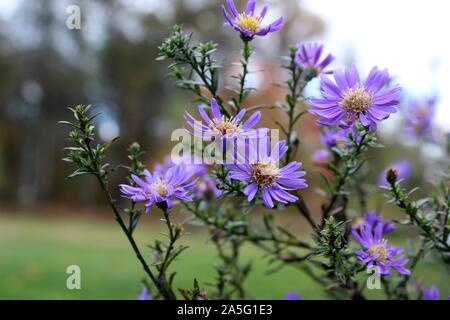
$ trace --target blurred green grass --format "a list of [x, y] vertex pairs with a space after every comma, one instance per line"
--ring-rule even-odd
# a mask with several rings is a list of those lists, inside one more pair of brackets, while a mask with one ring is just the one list
[[[141, 288], [140, 282], [144, 274], [125, 238], [114, 221], [107, 220], [66, 217], [46, 217], [20, 214], [22, 215], [0, 215], [0, 299], [135, 299]], [[266, 275], [269, 268], [268, 261], [257, 248], [248, 245], [242, 254], [243, 260], [253, 260], [253, 271], [245, 285], [251, 297], [259, 299], [283, 299], [286, 291], [298, 291], [307, 299], [327, 299], [322, 287], [313, 282], [306, 275], [291, 267], [286, 267], [274, 274]], [[206, 236], [205, 232], [195, 232], [181, 240], [191, 248], [184, 252], [179, 260], [174, 263], [173, 270], [178, 272], [175, 283], [176, 288], [185, 288], [192, 287], [192, 281], [196, 276], [206, 289], [209, 288], [204, 284], [213, 280], [215, 276], [213, 265], [217, 259], [213, 246], [205, 242]], [[427, 278], [426, 285], [437, 283], [443, 293], [450, 292], [448, 270], [431, 262], [426, 262], [419, 266], [419, 275]], [[149, 254], [151, 250], [146, 250], [145, 243], [150, 244], [155, 237], [160, 237], [158, 228], [147, 222], [140, 225], [136, 233], [137, 239], [144, 253]], [[66, 285], [66, 270], [69, 265], [78, 265], [81, 269], [81, 290], [67, 290]], [[380, 290], [373, 290], [368, 294], [377, 298]]]

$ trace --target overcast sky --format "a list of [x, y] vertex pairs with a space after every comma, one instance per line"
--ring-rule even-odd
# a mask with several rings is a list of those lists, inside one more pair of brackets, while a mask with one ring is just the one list
[[[322, 17], [327, 26], [325, 35], [318, 40], [325, 43], [327, 49], [338, 57], [348, 57], [349, 49], [362, 71], [367, 74], [374, 65], [381, 67], [387, 67], [405, 89], [406, 96], [421, 97], [435, 93], [439, 96], [438, 114], [436, 119], [445, 131], [450, 132], [450, 16], [450, 2], [441, 0], [331, 0], [303, 0], [304, 5], [313, 12]], [[336, 61], [335, 66], [343, 65], [345, 61]]]

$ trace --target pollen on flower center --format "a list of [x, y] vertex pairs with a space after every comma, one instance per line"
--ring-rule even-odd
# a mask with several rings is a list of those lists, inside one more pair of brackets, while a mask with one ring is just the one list
[[245, 13], [241, 13], [236, 19], [235, 21], [238, 26], [244, 30], [254, 32], [258, 32], [261, 28], [261, 18], [252, 16]]
[[166, 184], [163, 182], [156, 182], [151, 185], [151, 187], [162, 197], [166, 197], [168, 192], [168, 188]]
[[272, 162], [268, 161], [262, 161], [256, 163], [252, 165], [251, 175], [254, 182], [261, 186], [269, 186], [279, 178], [278, 174], [280, 169]]
[[368, 253], [373, 256], [373, 255], [377, 255], [375, 261], [380, 262], [386, 262], [386, 261], [388, 257], [386, 246], [384, 243], [380, 243], [382, 244], [375, 244], [370, 246], [368, 250]]
[[232, 117], [230, 119], [223, 116], [221, 120], [214, 120], [214, 128], [218, 133], [222, 135], [238, 133], [241, 131], [239, 124], [233, 121]]
[[337, 104], [350, 113], [357, 113], [366, 111], [369, 107], [371, 103], [372, 99], [372, 95], [366, 91], [364, 87], [358, 84], [356, 87], [348, 89], [343, 95], [343, 99]]

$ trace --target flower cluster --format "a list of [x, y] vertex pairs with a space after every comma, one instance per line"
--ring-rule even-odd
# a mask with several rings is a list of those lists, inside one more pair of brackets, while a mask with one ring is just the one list
[[[187, 111], [183, 114], [188, 141], [196, 140], [187, 148], [203, 158], [185, 154], [177, 159], [166, 157], [163, 163], [157, 163], [151, 174], [137, 158], [141, 154], [139, 144], [129, 148], [131, 183], [119, 185], [122, 195], [133, 201], [123, 216], [108, 190], [108, 164], [102, 162], [109, 143], [93, 147], [94, 129], [86, 108], [74, 108], [76, 122], [70, 136], [76, 147], [70, 149], [68, 160], [79, 166], [72, 176], [89, 173], [97, 177], [122, 229], [149, 277], [137, 300], [176, 299], [172, 284], [174, 273], [168, 273], [169, 266], [186, 247], [174, 245], [184, 234], [182, 224], [172, 224], [170, 210], [178, 201], [192, 214], [193, 224], [205, 226], [221, 260], [216, 269], [219, 273], [213, 295], [201, 290], [196, 279], [193, 289], [179, 289], [180, 294], [187, 300], [214, 298], [229, 299], [239, 294], [239, 298], [247, 298], [242, 283], [250, 270], [249, 266], [239, 264], [240, 248], [248, 243], [257, 244], [274, 262], [311, 264], [302, 269], [325, 286], [337, 297], [365, 298], [357, 275], [365, 269], [375, 268], [383, 277], [399, 272], [401, 281], [383, 278], [388, 298], [408, 298], [409, 280], [418, 259], [434, 244], [434, 249], [448, 252], [449, 244], [444, 211], [448, 209], [449, 191], [445, 185], [433, 199], [437, 223], [428, 223], [420, 211], [424, 201], [407, 203], [408, 194], [398, 182], [409, 178], [413, 169], [410, 160], [400, 160], [388, 166], [381, 174], [378, 183], [393, 193], [391, 200], [409, 215], [411, 224], [421, 227], [421, 248], [408, 265], [402, 248], [390, 245], [385, 237], [396, 229], [396, 225], [373, 211], [368, 212], [351, 226], [351, 233], [356, 242], [349, 241], [348, 215], [352, 212], [350, 197], [355, 193], [363, 209], [369, 202], [366, 198], [369, 188], [363, 181], [366, 177], [364, 152], [377, 145], [374, 131], [378, 123], [397, 111], [401, 89], [398, 85], [391, 86], [389, 72], [374, 67], [363, 82], [356, 67], [329, 71], [328, 67], [334, 60], [334, 55], [323, 55], [324, 47], [316, 43], [301, 43], [290, 49], [289, 63], [285, 65], [291, 77], [283, 83], [288, 90], [285, 100], [276, 104], [287, 116], [286, 125], [276, 121], [287, 140], [274, 141], [269, 128], [258, 128], [263, 113], [248, 111], [267, 107], [261, 106], [246, 108], [244, 101], [250, 93], [245, 81], [252, 52], [250, 41], [256, 36], [263, 36], [282, 29], [283, 16], [269, 24], [262, 24], [269, 9], [267, 5], [256, 15], [256, 0], [248, 0], [245, 12], [239, 13], [232, 0], [228, 0], [222, 10], [228, 25], [238, 31], [244, 44], [241, 61], [242, 73], [234, 77], [239, 83], [240, 89], [230, 89], [232, 95], [227, 102], [221, 94], [218, 77], [219, 68], [211, 54], [217, 47], [215, 43], [192, 45], [180, 26], [173, 28], [173, 34], [160, 49], [162, 57], [174, 60], [170, 68], [184, 88], [194, 93], [203, 104], [198, 107], [198, 117]], [[300, 140], [295, 128], [301, 116], [308, 112], [319, 117], [322, 148], [314, 152], [313, 159], [326, 174], [320, 174], [325, 186], [321, 193], [326, 199], [317, 215], [298, 191], [308, 187], [301, 162], [295, 161]], [[161, 209], [167, 228], [168, 243], [157, 239], [152, 247], [155, 259], [148, 265], [133, 238], [133, 231], [144, 211], [148, 212], [154, 205]], [[308, 242], [275, 223], [273, 214], [265, 212], [259, 225], [246, 215], [256, 205], [279, 209], [292, 204], [313, 230], [312, 241]], [[422, 103], [412, 103], [406, 108], [407, 118], [404, 130], [418, 138], [430, 133], [434, 110], [434, 99]], [[309, 110], [297, 109], [304, 99], [303, 91], [313, 77], [320, 77], [321, 98], [308, 98]], [[433, 286], [422, 290], [422, 300], [437, 300], [441, 297], [438, 288]], [[297, 291], [285, 293], [286, 300], [304, 299]], [[204, 160], [210, 149], [218, 161], [213, 164]]]

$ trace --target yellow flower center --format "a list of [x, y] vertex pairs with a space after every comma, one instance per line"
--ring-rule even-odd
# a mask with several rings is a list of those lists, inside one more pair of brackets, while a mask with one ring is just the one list
[[375, 244], [377, 245], [372, 245], [370, 246], [368, 251], [370, 255], [378, 255], [375, 261], [380, 262], [386, 262], [386, 261], [388, 257], [386, 246], [385, 244]]
[[221, 120], [213, 120], [214, 124], [214, 130], [221, 135], [232, 134], [238, 133], [241, 132], [240, 125], [234, 122], [232, 118], [226, 118], [224, 115]]
[[262, 161], [256, 163], [252, 165], [252, 169], [251, 173], [252, 179], [255, 182], [260, 186], [269, 186], [279, 178], [278, 173], [279, 173], [279, 169], [273, 162], [269, 161]]
[[260, 31], [261, 27], [261, 18], [252, 16], [245, 13], [241, 13], [235, 20], [236, 24], [242, 29], [247, 31], [256, 32]]
[[343, 95], [343, 100], [338, 103], [338, 105], [345, 109], [349, 113], [354, 113], [365, 112], [369, 107], [371, 103], [372, 99], [372, 95], [366, 91], [364, 87], [360, 85], [358, 85], [355, 87], [347, 90]]
[[151, 185], [151, 187], [162, 197], [166, 197], [168, 192], [168, 188], [166, 184], [163, 182], [156, 182]]

